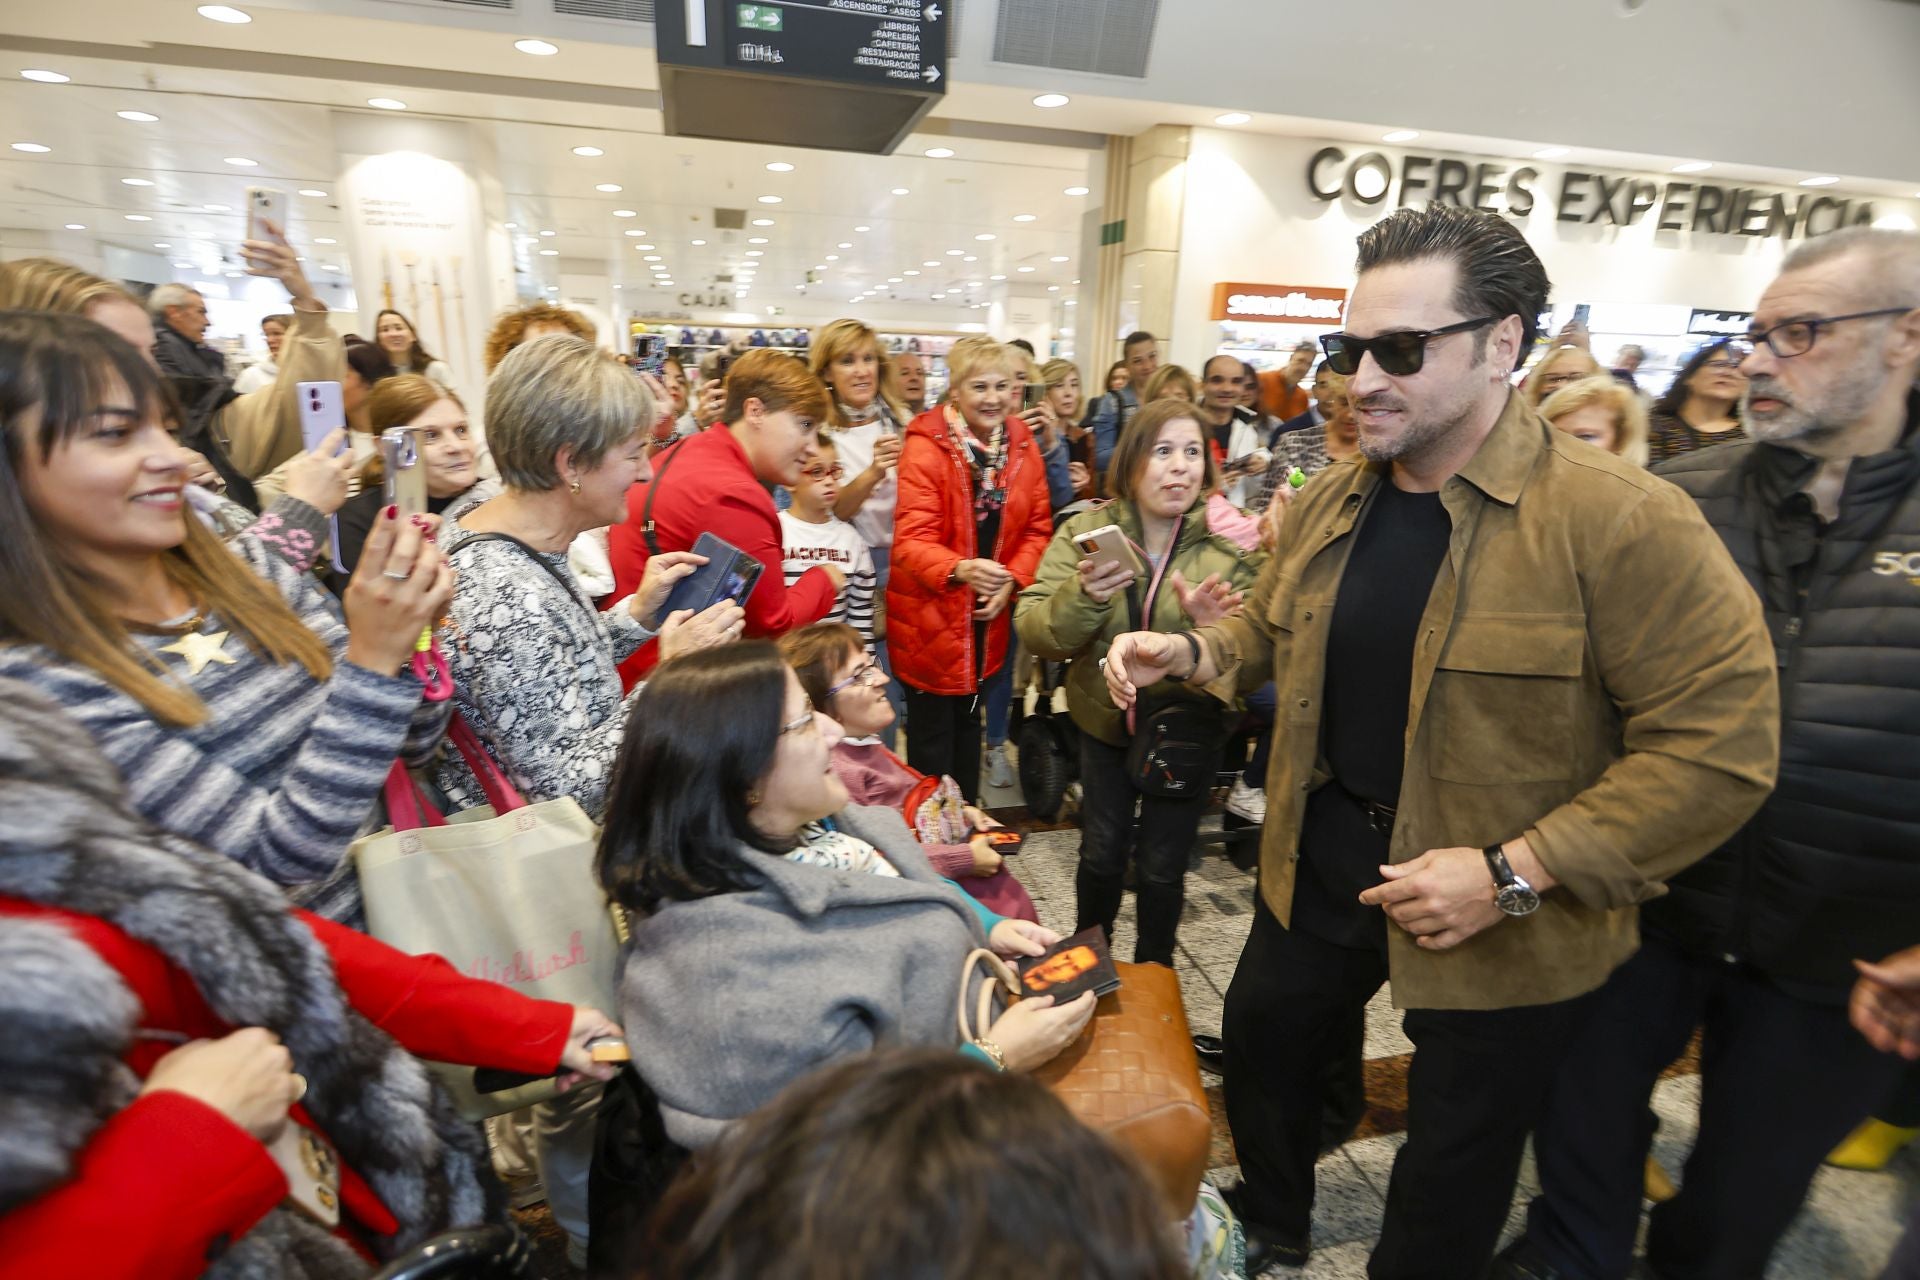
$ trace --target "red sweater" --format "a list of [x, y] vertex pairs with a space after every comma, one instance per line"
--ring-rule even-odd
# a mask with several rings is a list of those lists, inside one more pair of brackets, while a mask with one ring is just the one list
[[[71, 1179], [0, 1219], [0, 1277], [87, 1275], [92, 1280], [189, 1280], [205, 1271], [209, 1249], [222, 1239], [242, 1237], [287, 1195], [285, 1176], [262, 1144], [213, 1108], [184, 1094], [162, 1091], [140, 1097], [102, 1125], [78, 1154]], [[533, 1073], [555, 1070], [573, 1017], [570, 1005], [527, 998], [503, 986], [464, 977], [438, 956], [411, 956], [338, 924], [296, 910], [331, 955], [339, 984], [354, 1009], [419, 1057]], [[143, 1008], [139, 1027], [196, 1039], [221, 1037], [235, 1030], [215, 1016], [188, 975], [155, 949], [100, 919], [0, 896], [0, 913], [61, 923], [117, 970]], [[341, 1169], [342, 1232], [349, 1240], [390, 1235], [399, 1225], [358, 1173]], [[139, 1037], [124, 1055], [128, 1066], [143, 1080], [175, 1042]], [[318, 1128], [302, 1106], [294, 1106], [294, 1122]]]
[[[775, 637], [822, 619], [835, 605], [838, 595], [829, 576], [820, 567], [806, 571], [788, 588], [781, 570], [784, 555], [781, 527], [771, 496], [755, 475], [745, 452], [726, 425], [720, 423], [682, 441], [652, 462], [655, 476], [665, 475], [652, 511], [656, 540], [661, 552], [690, 551], [701, 534], [710, 532], [762, 564], [764, 570], [746, 603], [745, 636]], [[609, 553], [616, 584], [608, 603], [622, 601], [637, 589], [650, 556], [642, 531], [652, 482], [641, 482], [629, 491], [627, 520], [609, 530]], [[650, 641], [619, 667], [624, 687], [630, 689], [657, 663], [657, 645]]]

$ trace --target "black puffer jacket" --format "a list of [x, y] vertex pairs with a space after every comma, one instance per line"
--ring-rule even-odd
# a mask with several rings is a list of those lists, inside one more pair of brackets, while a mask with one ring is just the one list
[[1783, 733], [1777, 789], [1756, 816], [1726, 846], [1673, 880], [1670, 895], [1643, 908], [1644, 924], [1697, 950], [1749, 961], [1793, 993], [1827, 1001], [1843, 999], [1854, 977], [1852, 958], [1876, 959], [1920, 941], [1920, 395], [1910, 397], [1905, 440], [1889, 452], [1854, 461], [1836, 519], [1818, 535], [1801, 487], [1818, 463], [1802, 454], [1765, 444], [1732, 444], [1690, 453], [1657, 469], [1694, 498], [1760, 597], [1779, 653]]

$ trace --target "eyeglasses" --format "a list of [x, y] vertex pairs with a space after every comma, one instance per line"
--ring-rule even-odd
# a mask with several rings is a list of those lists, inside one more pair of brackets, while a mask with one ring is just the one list
[[1893, 307], [1837, 316], [1788, 321], [1765, 330], [1748, 330], [1746, 341], [1756, 347], [1763, 342], [1778, 358], [1790, 358], [1804, 354], [1813, 347], [1822, 328], [1847, 321], [1901, 315], [1915, 308]]
[[779, 732], [779, 736], [802, 732], [817, 726], [817, 713], [810, 708], [806, 713], [792, 721], [781, 725]]
[[830, 469], [810, 468], [802, 472], [803, 478], [810, 481], [818, 481], [829, 477], [835, 481], [842, 480], [846, 474], [843, 467], [836, 465]]
[[874, 663], [868, 662], [855, 670], [848, 678], [830, 687], [826, 692], [826, 696], [829, 700], [840, 692], [856, 684], [863, 684], [869, 687], [877, 688], [885, 685], [888, 678], [885, 672]]
[[1449, 325], [1430, 331], [1406, 331], [1383, 334], [1372, 338], [1361, 338], [1345, 333], [1323, 334], [1319, 341], [1331, 370], [1344, 376], [1355, 374], [1365, 356], [1371, 352], [1382, 372], [1392, 376], [1406, 376], [1418, 373], [1423, 366], [1426, 345], [1434, 339], [1495, 324], [1502, 317], [1489, 316]]

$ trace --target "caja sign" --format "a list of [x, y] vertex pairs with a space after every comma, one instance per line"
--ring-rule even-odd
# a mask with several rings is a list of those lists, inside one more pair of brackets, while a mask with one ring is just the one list
[[1561, 170], [1557, 182], [1543, 182], [1540, 168], [1417, 154], [1394, 158], [1374, 150], [1350, 158], [1342, 148], [1328, 145], [1309, 159], [1306, 178], [1312, 197], [1325, 203], [1344, 198], [1362, 205], [1388, 204], [1394, 208], [1444, 203], [1523, 218], [1532, 214], [1541, 195], [1551, 198], [1556, 222], [1631, 226], [1653, 217], [1656, 230], [1783, 238], [1812, 237], [1848, 226], [1873, 224], [1875, 212], [1872, 202], [1811, 192], [1797, 193], [1571, 169]]

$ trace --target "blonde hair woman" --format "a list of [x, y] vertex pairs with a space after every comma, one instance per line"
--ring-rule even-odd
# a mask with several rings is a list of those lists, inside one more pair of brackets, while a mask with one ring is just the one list
[[1642, 467], [1649, 465], [1648, 416], [1640, 396], [1608, 374], [1573, 381], [1546, 398], [1538, 408], [1543, 418], [1555, 428]]
[[1198, 400], [1198, 389], [1196, 381], [1190, 372], [1178, 365], [1168, 365], [1160, 368], [1150, 377], [1141, 398], [1142, 405], [1164, 398], [1173, 398], [1196, 404]]
[[1607, 372], [1591, 354], [1581, 347], [1566, 345], [1554, 348], [1540, 358], [1521, 383], [1521, 394], [1529, 406], [1537, 410], [1547, 397], [1581, 379], [1598, 376], [1605, 376]]

